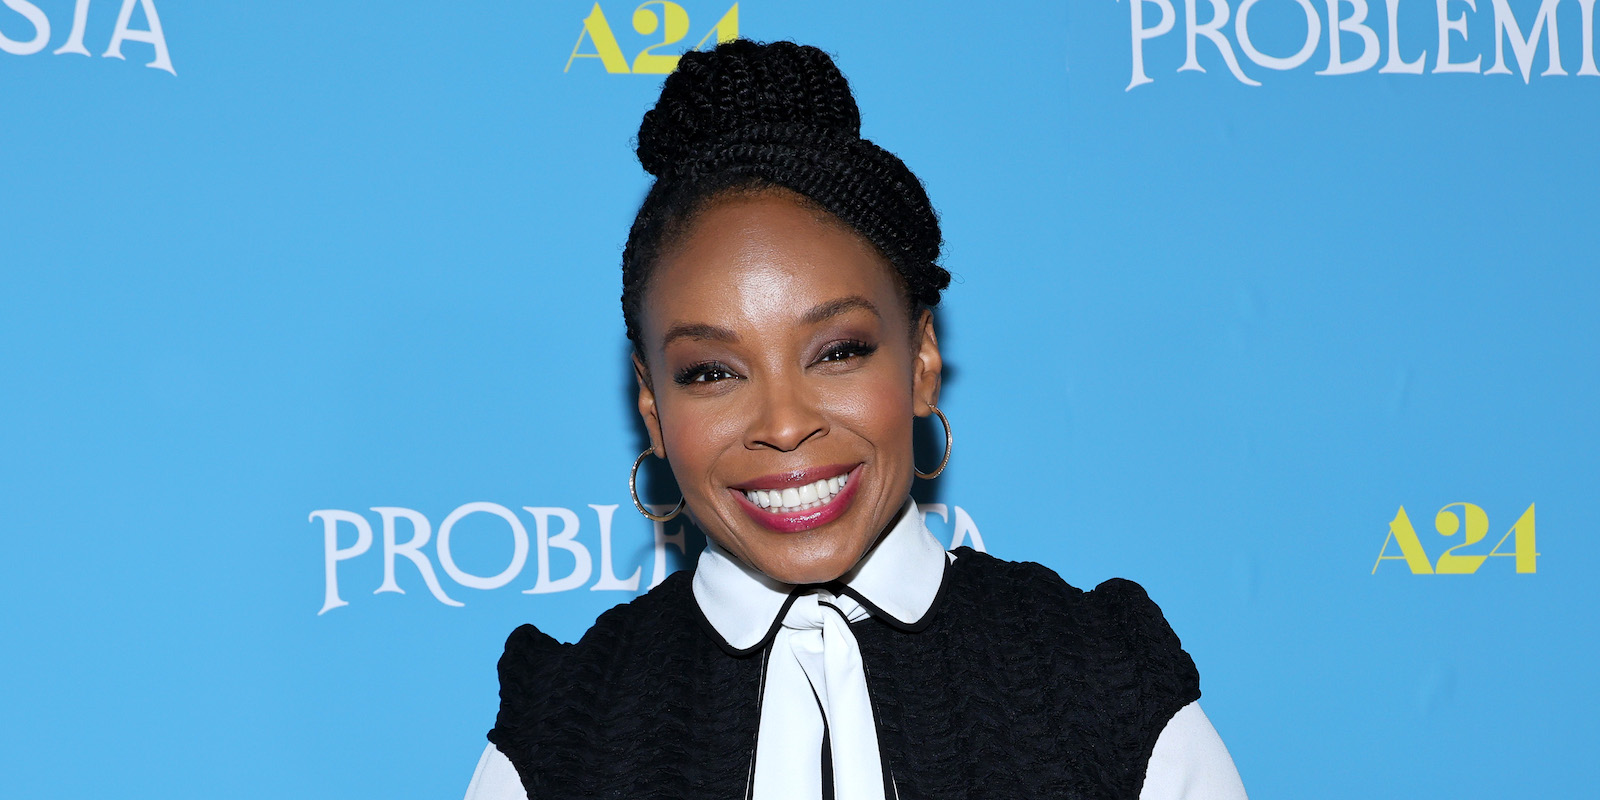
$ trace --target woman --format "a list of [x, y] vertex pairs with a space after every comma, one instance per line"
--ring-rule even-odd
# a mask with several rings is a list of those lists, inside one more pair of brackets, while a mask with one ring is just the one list
[[684, 498], [678, 506], [709, 538], [696, 568], [603, 615], [577, 645], [563, 645], [525, 624], [511, 635], [500, 663], [502, 707], [467, 796], [472, 800], [596, 797], [669, 798], [1244, 797], [1232, 762], [1198, 706], [1198, 674], [1156, 606], [1132, 582], [1111, 581], [1083, 594], [1040, 565], [1003, 562], [963, 547], [948, 554], [927, 531], [909, 494], [914, 474], [931, 479], [945, 464], [924, 475], [913, 465], [912, 418], [936, 414], [950, 431], [937, 407], [942, 363], [931, 313], [950, 277], [937, 263], [941, 240], [937, 218], [921, 185], [897, 157], [860, 138], [858, 110], [844, 77], [820, 50], [784, 42], [763, 45], [740, 40], [684, 57], [639, 131], [638, 156], [657, 180], [639, 210], [623, 258], [623, 308], [651, 451], [668, 461]]

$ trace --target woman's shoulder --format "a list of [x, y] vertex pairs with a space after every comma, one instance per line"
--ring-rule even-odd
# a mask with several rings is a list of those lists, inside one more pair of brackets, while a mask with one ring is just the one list
[[605, 726], [597, 720], [619, 709], [635, 709], [648, 689], [665, 684], [673, 673], [685, 673], [695, 658], [691, 637], [672, 635], [693, 624], [687, 609], [692, 602], [687, 573], [675, 573], [643, 595], [605, 611], [575, 644], [562, 643], [530, 624], [521, 625], [510, 634], [498, 664], [501, 705], [489, 738], [516, 762], [538, 746], [548, 747], [554, 741], [582, 742]]
[[1198, 674], [1163, 612], [1138, 582], [1114, 577], [1087, 591], [1072, 586], [1046, 565], [1027, 561], [1008, 561], [964, 547], [955, 550], [951, 596], [961, 615], [982, 619], [984, 625], [1013, 629], [1039, 641], [1095, 651], [1110, 660], [1138, 662], [1147, 671], [1154, 668], [1186, 683], [1192, 681], [1198, 690]]
[[[643, 595], [604, 612], [577, 643], [564, 644], [528, 624], [512, 632], [499, 663], [500, 707], [489, 738], [525, 776], [543, 774], [552, 766], [565, 779], [583, 781], [581, 776], [613, 774], [617, 766], [608, 755], [628, 751], [630, 757], [679, 768], [702, 754], [683, 751], [694, 739], [687, 727], [692, 716], [662, 709], [692, 709], [724, 719], [746, 719], [754, 725], [760, 658], [726, 658], [710, 637], [697, 634], [701, 618], [693, 602], [690, 571], [675, 573]], [[742, 776], [746, 761], [721, 757], [717, 769]], [[590, 796], [577, 792], [554, 790], [532, 796]], [[649, 756], [640, 755], [641, 742], [653, 742]], [[752, 687], [750, 692], [728, 691], [739, 685]]]
[[[1087, 591], [1071, 586], [1053, 570], [1039, 563], [1006, 561], [962, 547], [950, 565], [948, 597], [937, 624], [949, 638], [947, 646], [968, 696], [971, 717], [1002, 721], [992, 727], [1010, 734], [1029, 729], [1041, 731], [1037, 738], [1060, 746], [1047, 760], [1074, 765], [1096, 764], [1097, 778], [1124, 790], [1119, 796], [1135, 797], [1157, 739], [1177, 711], [1200, 697], [1199, 674], [1161, 610], [1137, 582], [1112, 578]], [[1057, 740], [1049, 734], [1065, 730], [1074, 734]]]
[[576, 643], [563, 643], [531, 624], [520, 625], [508, 637], [499, 665], [503, 681], [509, 671], [520, 672], [558, 668], [561, 662], [610, 659], [618, 652], [632, 650], [636, 644], [657, 640], [659, 631], [693, 623], [690, 611], [689, 572], [682, 571], [672, 574], [648, 592], [604, 611]]
[[1009, 561], [963, 546], [953, 551], [955, 558], [952, 566], [956, 571], [957, 585], [968, 584], [981, 592], [987, 602], [1051, 608], [1065, 607], [1079, 613], [1096, 613], [1114, 619], [1148, 616], [1162, 617], [1159, 608], [1140, 584], [1123, 578], [1110, 578], [1087, 592], [1068, 583], [1050, 567], [1031, 561]]

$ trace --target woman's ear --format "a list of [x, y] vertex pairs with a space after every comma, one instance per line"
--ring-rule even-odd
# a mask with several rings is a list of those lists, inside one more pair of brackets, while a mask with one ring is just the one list
[[658, 457], [665, 458], [666, 456], [655, 395], [652, 386], [648, 369], [636, 353], [631, 356], [638, 387], [638, 409], [647, 430], [652, 447]]
[[942, 358], [935, 333], [932, 311], [924, 308], [920, 313], [913, 339], [914, 355], [913, 372], [914, 413], [918, 416], [927, 416], [932, 413], [928, 406], [937, 405], [942, 381]]

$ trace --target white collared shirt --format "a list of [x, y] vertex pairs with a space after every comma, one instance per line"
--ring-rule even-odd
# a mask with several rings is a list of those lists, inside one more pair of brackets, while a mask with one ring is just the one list
[[[847, 624], [872, 615], [902, 629], [915, 629], [933, 607], [953, 556], [925, 529], [923, 515], [909, 499], [896, 522], [856, 567], [828, 588], [796, 593], [795, 586], [778, 582], [709, 544], [699, 559], [691, 588], [702, 614], [732, 651], [749, 652], [771, 645], [752, 780], [755, 800], [819, 797], [822, 731], [826, 728], [833, 743], [836, 796], [883, 796], [875, 732], [859, 657]], [[1222, 741], [1196, 701], [1179, 710], [1163, 728], [1148, 763], [1140, 800], [1244, 800], [1246, 795], [1236, 769]], [[492, 744], [483, 753], [466, 793], [466, 800], [528, 800], [514, 767]], [[868, 742], [870, 758], [852, 758]], [[762, 759], [762, 754], [779, 752], [787, 757]], [[795, 759], [796, 752], [817, 757]]]

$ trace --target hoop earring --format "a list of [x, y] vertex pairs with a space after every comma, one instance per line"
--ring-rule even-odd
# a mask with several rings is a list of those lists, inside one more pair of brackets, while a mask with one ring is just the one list
[[633, 463], [628, 482], [631, 496], [634, 504], [641, 514], [653, 521], [662, 523], [672, 520], [685, 508], [685, 500], [681, 498], [678, 504], [667, 515], [657, 515], [648, 510], [641, 501], [638, 495], [636, 487], [636, 476], [639, 468], [645, 458], [655, 453], [653, 447], [643, 452]]
[[930, 403], [929, 408], [941, 420], [945, 433], [946, 445], [942, 459], [938, 467], [932, 473], [924, 473], [916, 469], [913, 462], [913, 470], [917, 477], [928, 480], [938, 477], [944, 470], [948, 464], [953, 446], [953, 435], [947, 418], [937, 407]]

